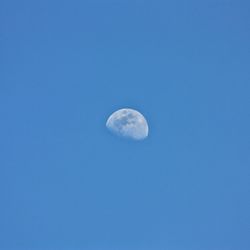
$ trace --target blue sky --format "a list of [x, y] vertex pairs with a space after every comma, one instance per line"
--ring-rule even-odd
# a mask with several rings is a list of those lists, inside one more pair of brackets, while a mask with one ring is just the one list
[[[39, 249], [73, 250], [77, 249], [104, 250], [152, 250], [250, 250], [250, 185], [249, 181], [250, 171], [250, 111], [250, 69], [250, 3], [246, 1], [219, 0], [203, 1], [146, 1], [141, 0], [29, 1], [2, 0], [0, 4], [0, 225], [0, 250]], [[105, 127], [106, 120], [111, 113], [122, 107], [134, 108], [143, 113], [148, 120], [150, 132], [146, 140], [139, 142], [126, 141], [111, 135]]]

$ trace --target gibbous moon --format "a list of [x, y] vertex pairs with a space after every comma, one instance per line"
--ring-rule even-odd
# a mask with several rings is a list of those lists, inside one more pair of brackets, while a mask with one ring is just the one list
[[141, 140], [145, 139], [148, 135], [148, 131], [149, 131], [147, 122], [144, 116], [139, 112], [135, 110], [127, 108], [125, 108], [117, 111], [111, 114], [106, 123], [106, 127], [113, 133], [119, 136], [129, 138], [135, 140]]

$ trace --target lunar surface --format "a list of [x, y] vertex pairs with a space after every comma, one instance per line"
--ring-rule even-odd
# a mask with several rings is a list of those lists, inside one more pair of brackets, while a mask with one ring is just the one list
[[112, 114], [111, 115], [108, 119], [106, 123], [106, 127], [113, 133], [119, 136], [135, 140], [141, 140], [145, 139], [148, 135], [148, 125], [146, 120], [144, 116], [139, 112], [135, 110], [127, 108], [125, 108], [117, 111]]

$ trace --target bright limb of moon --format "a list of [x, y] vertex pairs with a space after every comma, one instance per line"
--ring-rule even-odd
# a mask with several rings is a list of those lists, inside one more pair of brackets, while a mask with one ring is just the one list
[[111, 114], [106, 123], [106, 127], [112, 132], [120, 136], [136, 140], [140, 140], [145, 139], [148, 135], [149, 130], [147, 121], [146, 120], [144, 116], [139, 112], [133, 109], [128, 108], [124, 108], [117, 111]]

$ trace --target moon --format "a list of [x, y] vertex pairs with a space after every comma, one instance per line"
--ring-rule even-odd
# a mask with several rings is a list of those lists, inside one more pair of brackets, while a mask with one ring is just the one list
[[123, 137], [135, 140], [142, 140], [146, 138], [147, 138], [149, 131], [148, 124], [144, 116], [139, 112], [133, 109], [128, 108], [124, 108], [116, 111], [110, 115], [106, 123], [106, 127], [113, 133], [121, 137]]

